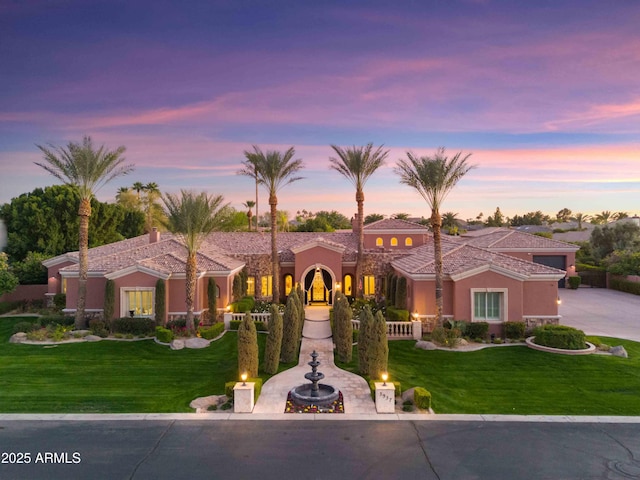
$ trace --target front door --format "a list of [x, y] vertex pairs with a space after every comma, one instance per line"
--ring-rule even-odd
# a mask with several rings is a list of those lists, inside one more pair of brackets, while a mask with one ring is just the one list
[[327, 303], [327, 294], [322, 274], [318, 268], [315, 273], [311, 289], [311, 299], [313, 303]]

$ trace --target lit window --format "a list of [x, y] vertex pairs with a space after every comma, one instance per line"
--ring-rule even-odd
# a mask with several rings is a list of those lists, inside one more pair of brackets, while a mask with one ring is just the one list
[[392, 247], [394, 246], [398, 246], [398, 241], [396, 237], [392, 237], [390, 243]]
[[352, 275], [348, 274], [344, 277], [343, 287], [343, 291], [344, 295], [351, 296], [352, 294], [352, 279], [353, 279]]
[[132, 311], [134, 316], [152, 316], [154, 313], [153, 309], [154, 307], [154, 293], [155, 289], [151, 288], [146, 289], [133, 289], [135, 290], [128, 289], [124, 290], [123, 316], [130, 316]]
[[367, 296], [374, 296], [375, 294], [375, 277], [372, 275], [365, 275], [364, 278], [364, 295]]
[[479, 321], [501, 321], [503, 317], [502, 312], [503, 312], [504, 294], [503, 292], [483, 292], [475, 291], [473, 294], [473, 302], [474, 320]]
[[273, 279], [272, 275], [268, 275], [270, 276], [262, 276], [261, 279], [261, 296], [264, 297], [272, 296], [272, 283]]
[[376, 237], [376, 246], [378, 246], [379, 247], [384, 245], [383, 239], [382, 237], [378, 237], [377, 239]]
[[255, 296], [255, 277], [251, 277], [253, 276], [247, 278], [247, 296]]
[[293, 287], [293, 278], [291, 274], [287, 274], [284, 278], [285, 282], [285, 294], [287, 297], [290, 293]]
[[412, 239], [411, 237], [407, 237], [406, 239], [405, 237], [405, 246], [412, 246], [413, 242], [412, 243]]

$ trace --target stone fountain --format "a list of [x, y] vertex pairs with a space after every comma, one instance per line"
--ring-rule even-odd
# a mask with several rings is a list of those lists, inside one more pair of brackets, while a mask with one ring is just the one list
[[324, 377], [322, 373], [317, 371], [317, 367], [321, 364], [317, 361], [318, 353], [314, 350], [311, 354], [312, 361], [307, 363], [312, 367], [312, 371], [305, 374], [305, 378], [313, 383], [302, 384], [296, 387], [291, 390], [291, 399], [297, 405], [304, 405], [327, 406], [336, 401], [339, 397], [339, 391], [332, 386], [319, 383]]

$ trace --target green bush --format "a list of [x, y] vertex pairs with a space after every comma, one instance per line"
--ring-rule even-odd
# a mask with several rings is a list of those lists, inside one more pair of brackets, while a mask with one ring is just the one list
[[61, 315], [44, 315], [39, 318], [40, 323], [44, 326], [51, 325], [57, 325], [70, 326], [74, 325], [74, 317]]
[[335, 296], [334, 307], [334, 326], [335, 332], [334, 341], [336, 345], [336, 353], [338, 361], [345, 363], [349, 363], [352, 358], [353, 331], [352, 322], [352, 318], [353, 312], [345, 296], [338, 291]]
[[250, 312], [254, 309], [255, 305], [255, 301], [253, 297], [244, 297], [239, 300], [230, 304], [232, 313], [243, 313]]
[[166, 318], [166, 285], [164, 279], [158, 279], [156, 283], [155, 299], [154, 310], [154, 317], [156, 325], [164, 325]]
[[482, 339], [486, 339], [488, 333], [489, 325], [487, 322], [469, 322], [466, 327], [466, 333], [468, 337], [474, 339], [478, 338]]
[[[183, 318], [178, 318], [167, 322], [166, 328], [171, 329], [174, 333], [174, 334], [182, 332], [186, 332], [186, 320], [183, 316]], [[199, 318], [194, 318], [194, 323], [196, 330], [199, 328], [200, 320]]]
[[27, 321], [21, 321], [14, 324], [13, 329], [13, 334], [20, 332], [26, 333], [42, 328], [40, 323], [33, 322]]
[[414, 402], [416, 406], [421, 409], [427, 410], [431, 408], [431, 393], [425, 389], [421, 387], [415, 387], [414, 392]]
[[407, 297], [407, 281], [406, 277], [402, 276], [398, 278], [394, 302], [396, 308], [400, 310], [406, 309]]
[[241, 374], [245, 372], [249, 378], [257, 377], [259, 364], [259, 351], [257, 337], [257, 333], [254, 321], [252, 321], [251, 314], [247, 312], [244, 319], [241, 323], [238, 329], [238, 337], [237, 341], [238, 349], [238, 370]]
[[581, 282], [581, 277], [579, 276], [572, 276], [568, 277], [568, 283], [570, 288], [572, 289], [576, 289], [580, 286]]
[[92, 334], [103, 338], [107, 337], [109, 333], [105, 320], [93, 319], [89, 321], [89, 329]]
[[374, 317], [373, 323], [369, 332], [368, 353], [368, 362], [369, 370], [368, 374], [370, 377], [380, 375], [388, 370], [388, 349], [387, 329], [386, 324], [381, 312], [379, 310]]
[[[252, 378], [247, 378], [246, 383], [254, 383], [254, 401], [257, 401], [261, 392], [263, 380], [259, 377], [250, 377]], [[225, 394], [229, 400], [233, 399], [234, 388], [238, 381], [231, 381], [225, 383]]]
[[296, 300], [290, 295], [287, 300], [283, 316], [283, 335], [281, 349], [281, 362], [288, 363], [298, 359], [300, 340], [299, 334], [300, 330], [298, 325], [300, 317]]
[[541, 327], [537, 327], [534, 331], [535, 340], [535, 344], [554, 348], [572, 350], [578, 350], [586, 348], [586, 342], [584, 332], [575, 328], [563, 325], [546, 325]]
[[443, 327], [437, 327], [433, 329], [431, 336], [433, 341], [434, 342], [439, 345], [444, 346], [451, 348], [455, 348], [459, 344], [461, 337], [460, 338], [461, 333], [459, 329], [456, 328], [446, 329]]
[[373, 314], [370, 308], [365, 306], [359, 316], [360, 326], [359, 330], [357, 351], [358, 355], [358, 369], [360, 374], [368, 375], [369, 371], [369, 356], [370, 350], [369, 345], [371, 337], [370, 333], [373, 326], [374, 320]]
[[269, 323], [269, 334], [266, 341], [263, 364], [263, 369], [266, 373], [271, 374], [277, 373], [281, 354], [283, 331], [283, 321], [276, 305], [273, 305], [271, 309], [271, 315]]
[[121, 317], [123, 318], [118, 318], [113, 321], [113, 328], [114, 332], [123, 334], [151, 336], [154, 334], [156, 325], [154, 319], [143, 317]]
[[201, 337], [208, 340], [211, 340], [219, 336], [224, 330], [224, 323], [217, 323], [207, 328], [203, 327], [199, 327], [198, 331]]
[[174, 336], [173, 332], [169, 329], [165, 328], [161, 326], [156, 326], [155, 333], [156, 331], [156, 337], [159, 342], [165, 343], [169, 343], [173, 340]]
[[[268, 330], [268, 325], [264, 322], [258, 321], [254, 321], [255, 327], [256, 327], [256, 331], [263, 332], [267, 332]], [[239, 327], [239, 326], [242, 322], [242, 320], [232, 320], [229, 322], [229, 326], [230, 324], [229, 330], [233, 331], [237, 331]]]
[[516, 339], [516, 340], [524, 338], [526, 326], [524, 322], [505, 322], [504, 327], [505, 337], [511, 339]]
[[396, 321], [405, 322], [409, 321], [409, 311], [404, 309], [400, 309], [392, 306], [388, 306], [386, 310], [387, 316], [388, 321]]
[[115, 303], [115, 283], [112, 279], [107, 279], [105, 286], [105, 290], [103, 308], [103, 319], [107, 326], [110, 326], [114, 315]]
[[640, 295], [640, 283], [636, 282], [629, 281], [621, 278], [611, 277], [609, 285], [611, 289], [633, 294]]

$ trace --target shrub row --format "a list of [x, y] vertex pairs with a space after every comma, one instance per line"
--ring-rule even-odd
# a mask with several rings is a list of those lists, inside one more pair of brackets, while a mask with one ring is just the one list
[[629, 281], [621, 278], [611, 277], [609, 285], [611, 289], [633, 294], [640, 295], [640, 283], [636, 282]]
[[224, 323], [217, 323], [207, 328], [202, 327], [198, 330], [202, 338], [209, 340], [211, 340], [219, 336], [224, 330]]
[[[183, 330], [186, 330], [186, 318], [178, 318], [174, 320], [168, 321], [166, 324], [166, 328], [170, 329], [175, 332]], [[200, 322], [200, 318], [194, 318], [194, 323], [195, 329], [198, 329]]]
[[[394, 384], [395, 396], [400, 396], [402, 392], [401, 385], [401, 383], [396, 381], [392, 382], [387, 380], [387, 384]], [[375, 383], [381, 381], [381, 379], [372, 379], [368, 381], [372, 397], [375, 402]]]
[[[254, 323], [256, 327], [256, 330], [262, 332], [267, 332], [268, 330], [268, 326], [265, 322], [259, 321], [255, 321]], [[230, 323], [230, 328], [228, 328], [232, 331], [237, 331], [239, 326], [242, 321], [240, 320], [231, 320]]]
[[535, 340], [535, 344], [554, 348], [572, 350], [580, 350], [586, 347], [584, 332], [575, 328], [563, 325], [545, 325], [534, 330]]
[[253, 297], [244, 297], [237, 301], [230, 304], [232, 313], [242, 313], [251, 312], [255, 305], [255, 301]]
[[387, 316], [387, 321], [400, 321], [405, 322], [409, 321], [409, 311], [404, 309], [400, 309], [392, 306], [388, 306], [386, 310]]
[[143, 317], [123, 317], [114, 319], [112, 326], [114, 333], [151, 336], [155, 333], [155, 319]]

